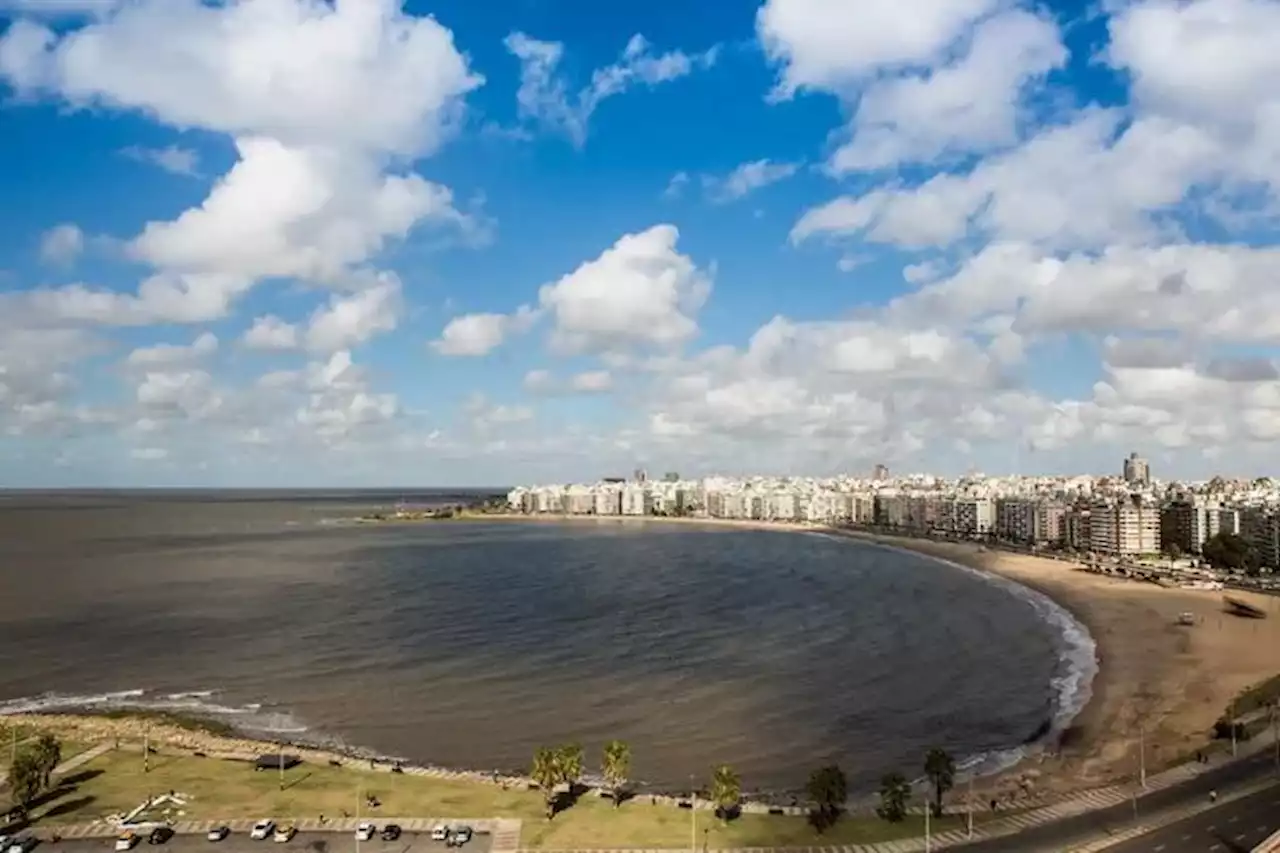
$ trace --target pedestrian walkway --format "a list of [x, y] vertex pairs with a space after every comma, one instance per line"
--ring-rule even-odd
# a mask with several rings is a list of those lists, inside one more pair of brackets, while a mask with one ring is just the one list
[[66, 775], [111, 750], [114, 745], [110, 742], [104, 742], [74, 756], [59, 764], [53, 772], [55, 776]]

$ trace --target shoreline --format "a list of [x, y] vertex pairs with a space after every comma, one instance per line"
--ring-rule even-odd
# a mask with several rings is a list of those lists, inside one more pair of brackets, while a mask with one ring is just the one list
[[[1073, 563], [989, 549], [973, 544], [910, 538], [802, 522], [648, 516], [533, 516], [511, 513], [468, 513], [449, 521], [611, 524], [637, 526], [682, 524], [707, 528], [813, 533], [906, 551], [985, 576], [986, 581], [1011, 583], [1042, 596], [1085, 629], [1093, 643], [1097, 671], [1083, 688], [1088, 697], [1083, 706], [1035, 739], [985, 755], [1017, 754], [1017, 762], [978, 773], [976, 785], [984, 796], [1017, 797], [1034, 784], [1037, 794], [1064, 793], [1106, 785], [1135, 775], [1137, 740], [1146, 734], [1148, 772], [1154, 772], [1207, 745], [1212, 725], [1235, 696], [1256, 682], [1280, 672], [1280, 652], [1261, 673], [1255, 655], [1224, 680], [1214, 663], [1234, 654], [1242, 633], [1259, 648], [1280, 649], [1279, 619], [1228, 623], [1207, 607], [1221, 596], [1103, 577], [1076, 570]], [[278, 750], [281, 743], [310, 761], [361, 765], [373, 759], [382, 770], [391, 770], [398, 760], [356, 747], [335, 744], [322, 737], [269, 740], [241, 730], [232, 737], [159, 722], [144, 723], [147, 708], [97, 708], [90, 704], [45, 712], [7, 715], [7, 719], [91, 735], [141, 740], [144, 727], [150, 726], [153, 741], [193, 753], [246, 755]], [[1178, 644], [1198, 629], [1173, 629], [1169, 610], [1197, 613], [1203, 631], [1213, 615], [1217, 617], [1216, 633], [1233, 635], [1189, 673], [1184, 671], [1188, 654], [1178, 654]], [[528, 785], [524, 772], [460, 770], [404, 761], [403, 768], [422, 767], [433, 774], [479, 782]], [[748, 791], [753, 802], [768, 806], [795, 800], [792, 791]], [[1156, 628], [1156, 643], [1129, 650], [1134, 633]], [[172, 712], [167, 716], [199, 723], [207, 719], [197, 711]], [[446, 519], [389, 519], [375, 524], [427, 523]], [[1178, 707], [1178, 696], [1192, 701], [1192, 707]]]

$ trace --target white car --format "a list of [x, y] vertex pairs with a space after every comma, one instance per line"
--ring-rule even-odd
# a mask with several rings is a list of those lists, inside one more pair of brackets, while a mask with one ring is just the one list
[[362, 821], [358, 826], [355, 832], [356, 840], [364, 842], [371, 841], [376, 833], [376, 827], [372, 822], [366, 821]]
[[265, 840], [270, 837], [275, 827], [274, 821], [268, 819], [264, 819], [257, 822], [253, 827], [250, 833], [250, 838], [254, 840]]
[[468, 826], [461, 826], [454, 830], [449, 843], [453, 846], [459, 847], [463, 846], [471, 840], [472, 836], [472, 829]]
[[133, 831], [126, 831], [117, 837], [114, 847], [115, 851], [130, 851], [138, 842], [138, 837]]
[[449, 828], [445, 825], [436, 825], [431, 831], [431, 840], [440, 842], [447, 841], [449, 837]]
[[11, 839], [7, 848], [8, 853], [31, 853], [38, 844], [38, 840], [33, 836], [25, 836]]
[[290, 825], [277, 827], [272, 840], [276, 843], [286, 843], [290, 841], [296, 833], [296, 829]]
[[225, 839], [229, 836], [230, 832], [229, 828], [225, 826], [220, 826], [209, 830], [206, 837], [209, 842], [219, 842]]

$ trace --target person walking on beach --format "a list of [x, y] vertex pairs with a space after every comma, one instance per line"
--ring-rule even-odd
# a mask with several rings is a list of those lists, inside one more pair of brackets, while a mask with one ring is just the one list
[[1218, 796], [1216, 790], [1210, 790], [1209, 797], [1211, 804], [1216, 802]]

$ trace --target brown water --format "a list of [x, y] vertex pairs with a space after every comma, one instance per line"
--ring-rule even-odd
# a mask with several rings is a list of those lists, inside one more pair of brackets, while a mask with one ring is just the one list
[[1061, 639], [1028, 601], [997, 585], [922, 558], [821, 535], [664, 525], [456, 523], [356, 527], [331, 521], [395, 503], [392, 496], [115, 495], [0, 498], [0, 709], [17, 710], [97, 704], [178, 708], [226, 719], [254, 733], [280, 737], [334, 739], [412, 760], [472, 768], [521, 768], [538, 745], [578, 740], [594, 755], [603, 741], [619, 736], [632, 744], [637, 777], [672, 788], [717, 763], [733, 763], [750, 789], [797, 788], [815, 765], [836, 758], [863, 788], [892, 769], [916, 776], [928, 747], [944, 746], [960, 757], [1014, 748], [1041, 729], [1060, 701]]

